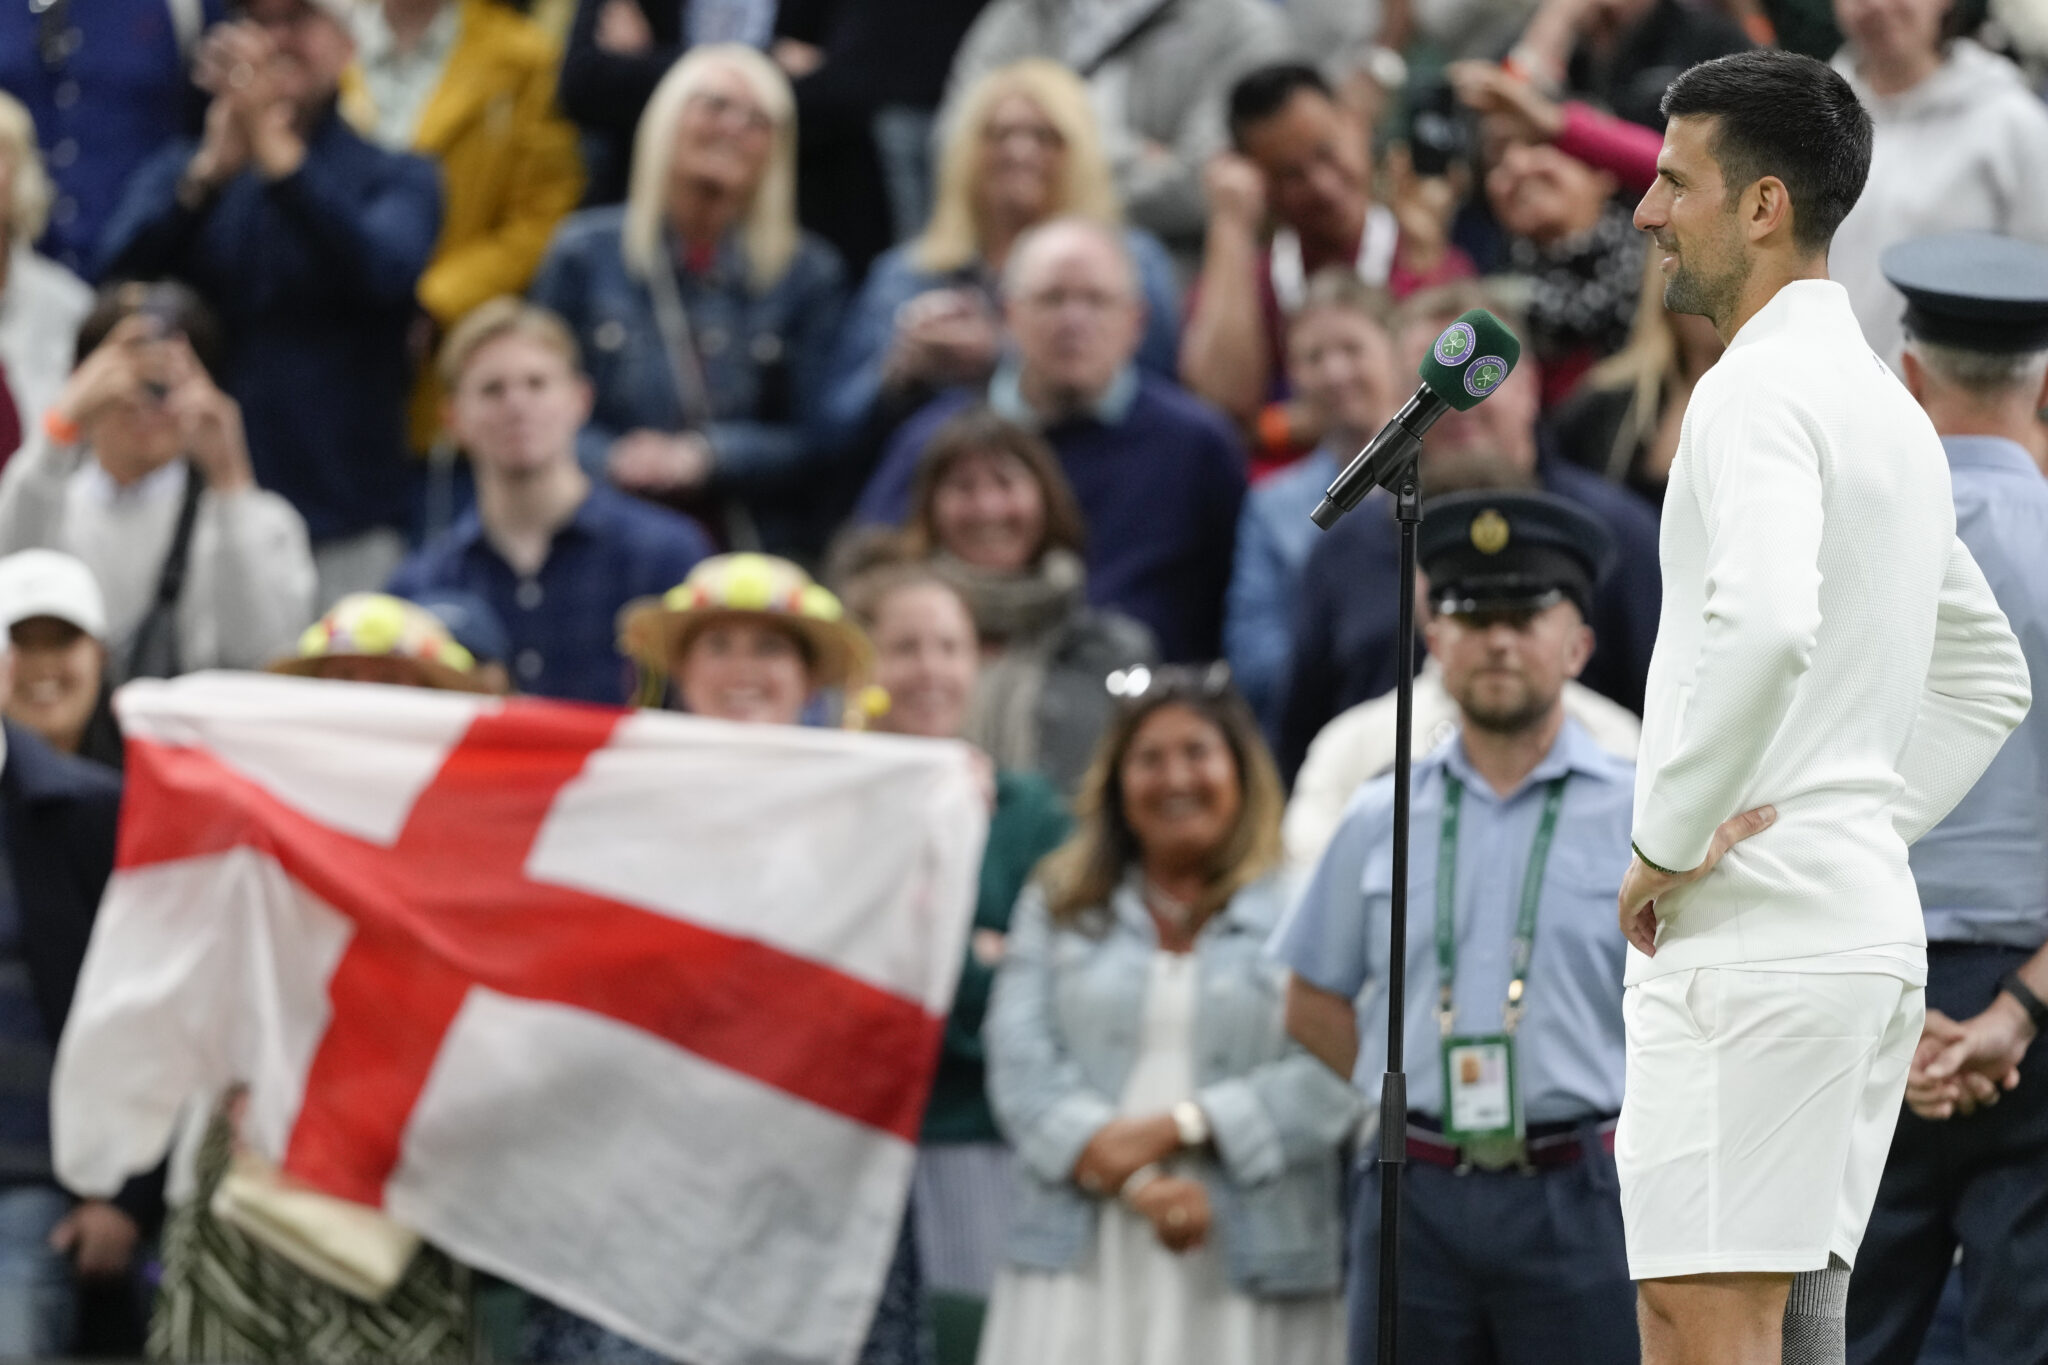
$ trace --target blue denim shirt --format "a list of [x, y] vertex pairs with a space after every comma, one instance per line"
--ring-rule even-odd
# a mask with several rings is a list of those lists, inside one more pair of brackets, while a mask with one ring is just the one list
[[[910, 299], [931, 290], [957, 286], [979, 291], [999, 310], [998, 283], [981, 263], [943, 274], [925, 269], [915, 259], [916, 242], [906, 242], [877, 257], [848, 313], [831, 363], [825, 402], [825, 421], [835, 443], [846, 444], [866, 434], [883, 401], [882, 373], [895, 333], [896, 313]], [[1135, 361], [1143, 368], [1170, 381], [1177, 378], [1180, 315], [1179, 292], [1171, 257], [1152, 234], [1133, 228], [1125, 232], [1126, 245], [1139, 276], [1146, 312], [1145, 330]], [[929, 389], [905, 396], [896, 418], [906, 417], [934, 395]], [[891, 428], [898, 423], [883, 419], [882, 426]]]
[[[1285, 888], [1277, 875], [1248, 886], [1202, 931], [1195, 945], [1199, 1001], [1193, 1041], [1197, 1094], [1212, 1129], [1217, 1158], [1201, 1171], [1214, 1208], [1230, 1282], [1240, 1290], [1273, 1296], [1328, 1291], [1340, 1283], [1340, 1147], [1361, 1116], [1361, 1099], [1349, 1085], [1290, 1039], [1283, 1026], [1285, 971], [1262, 952], [1285, 907]], [[1156, 933], [1133, 883], [1125, 883], [1106, 906], [1084, 911], [1071, 926], [1054, 925], [1038, 887], [1027, 888], [1016, 910], [984, 1030], [990, 1099], [1020, 1162], [1008, 1254], [1021, 1265], [1048, 1270], [1073, 1269], [1090, 1254], [1097, 1224], [1097, 1201], [1071, 1182], [1071, 1170], [1092, 1135], [1117, 1115], [1119, 1098], [1136, 1057]]]
[[1224, 643], [1234, 682], [1258, 716], [1270, 744], [1277, 743], [1293, 642], [1291, 617], [1302, 570], [1320, 532], [1309, 517], [1340, 469], [1336, 452], [1320, 447], [1248, 491], [1240, 515], [1231, 580], [1226, 597]]
[[[778, 547], [776, 502], [804, 492], [796, 477], [829, 451], [821, 435], [820, 400], [844, 302], [843, 268], [834, 250], [807, 234], [780, 281], [757, 293], [737, 233], [726, 237], [708, 270], [678, 269], [678, 285], [706, 377], [712, 419], [702, 432], [714, 453], [713, 488], [748, 501], [773, 549]], [[577, 212], [561, 225], [528, 294], [569, 321], [595, 389], [595, 408], [579, 439], [579, 459], [593, 477], [603, 478], [610, 444], [637, 427], [674, 433], [686, 429], [684, 410], [649, 288], [627, 268], [621, 249], [622, 205]]]

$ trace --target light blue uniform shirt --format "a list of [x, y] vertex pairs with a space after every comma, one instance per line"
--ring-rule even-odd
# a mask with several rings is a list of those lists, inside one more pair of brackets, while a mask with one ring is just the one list
[[2048, 941], [2048, 717], [2044, 717], [2043, 687], [2048, 685], [2048, 483], [2022, 446], [1996, 437], [1946, 437], [1959, 536], [1976, 560], [2019, 641], [2035, 688], [2035, 705], [2009, 737], [1976, 785], [1943, 821], [1910, 849], [1910, 865], [1918, 886], [1930, 942], [1982, 943], [2034, 949]]
[[[1441, 1118], [1442, 1094], [1435, 921], [1438, 849], [1447, 768], [1463, 782], [1454, 907], [1458, 928], [1454, 996], [1458, 1034], [1500, 1032], [1523, 880], [1549, 781], [1569, 775], [1543, 885], [1517, 1048], [1525, 1118], [1530, 1123], [1568, 1122], [1620, 1112], [1624, 1077], [1623, 977], [1626, 947], [1615, 914], [1620, 882], [1630, 858], [1634, 766], [1605, 752], [1575, 721], [1567, 719], [1549, 754], [1510, 796], [1503, 798], [1473, 769], [1457, 736], [1415, 764], [1411, 828], [1405, 1067], [1410, 1111]], [[1389, 957], [1393, 784], [1391, 773], [1364, 786], [1267, 949], [1310, 984], [1348, 998], [1373, 993], [1359, 1008], [1361, 1050], [1353, 1082], [1376, 1102], [1385, 1066], [1385, 999], [1380, 989]]]

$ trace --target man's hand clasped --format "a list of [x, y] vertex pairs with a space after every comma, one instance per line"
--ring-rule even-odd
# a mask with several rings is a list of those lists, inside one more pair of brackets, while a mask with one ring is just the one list
[[2018, 1002], [2001, 991], [1982, 1013], [1960, 1022], [1937, 1010], [1928, 1009], [1922, 1035], [1909, 1069], [1906, 1104], [1923, 1119], [1940, 1120], [1965, 1116], [1997, 1102], [2001, 1094], [2016, 1087], [2020, 1078], [2019, 1066], [2035, 1034], [2034, 1025]]
[[1655, 956], [1658, 925], [1656, 903], [1661, 896], [1705, 878], [1735, 845], [1766, 830], [1776, 821], [1776, 808], [1765, 805], [1732, 817], [1718, 827], [1705, 859], [1690, 871], [1674, 872], [1652, 867], [1638, 855], [1632, 858], [1619, 893], [1619, 924], [1631, 944], [1647, 956]]

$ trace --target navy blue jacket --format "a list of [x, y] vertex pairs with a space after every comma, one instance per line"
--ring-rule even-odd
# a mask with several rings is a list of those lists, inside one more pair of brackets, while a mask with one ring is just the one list
[[[1221, 415], [1165, 380], [1139, 370], [1128, 410], [1113, 424], [1092, 416], [1064, 421], [1041, 432], [1060, 460], [1086, 522], [1089, 603], [1119, 611], [1150, 627], [1166, 662], [1206, 661], [1220, 657], [1224, 594], [1230, 577], [1238, 516], [1246, 487], [1245, 461], [1235, 435]], [[907, 515], [910, 489], [920, 456], [938, 428], [980, 396], [959, 391], [935, 400], [899, 428], [860, 501], [856, 516], [860, 521], [898, 523]]]
[[[1320, 538], [1305, 565], [1295, 606], [1292, 657], [1278, 757], [1290, 782], [1319, 730], [1344, 709], [1388, 692], [1396, 685], [1399, 535], [1389, 498], [1377, 495]], [[1639, 496], [1569, 462], [1546, 456], [1537, 463], [1538, 485], [1590, 510], [1604, 522], [1614, 540], [1614, 560], [1594, 591], [1591, 619], [1597, 646], [1579, 681], [1640, 714], [1661, 603], [1658, 514]]]
[[301, 168], [273, 184], [245, 170], [195, 213], [179, 204], [175, 188], [197, 145], [186, 139], [170, 145], [138, 169], [101, 242], [103, 276], [179, 277], [197, 289], [221, 315], [228, 335], [225, 387], [241, 405], [257, 481], [287, 498], [302, 515], [315, 542], [404, 523], [407, 500], [406, 408], [412, 377], [406, 334], [418, 310], [414, 291], [439, 232], [442, 202], [437, 167], [424, 159], [373, 147], [331, 110], [312, 134]]
[[[0, 798], [20, 924], [20, 944], [37, 1008], [52, 1044], [62, 1036], [101, 897], [114, 866], [121, 787], [119, 775], [101, 765], [55, 751], [31, 731], [6, 720], [4, 766], [0, 766]], [[148, 1230], [161, 1214], [162, 1169], [131, 1180], [113, 1200]]]
[[206, 99], [188, 77], [191, 54], [181, 42], [222, 18], [223, 0], [200, 0], [190, 34], [180, 35], [168, 0], [94, 0], [70, 4], [64, 15], [69, 42], [44, 44], [45, 11], [29, 4], [0, 5], [0, 85], [27, 107], [56, 194], [39, 248], [77, 274], [91, 279], [99, 237], [132, 172], [168, 141], [199, 130]]
[[619, 706], [631, 698], [631, 668], [616, 650], [616, 619], [620, 608], [639, 597], [660, 595], [678, 584], [713, 548], [703, 530], [688, 518], [596, 483], [573, 517], [554, 533], [546, 560], [534, 576], [522, 579], [493, 547], [474, 508], [400, 566], [388, 586], [393, 594], [409, 597], [431, 589], [459, 589], [477, 594], [493, 608], [511, 641], [508, 662], [523, 693]]

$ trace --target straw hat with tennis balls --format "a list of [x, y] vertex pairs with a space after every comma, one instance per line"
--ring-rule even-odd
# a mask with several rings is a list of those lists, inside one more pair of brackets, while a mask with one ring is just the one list
[[813, 684], [819, 687], [849, 687], [867, 674], [872, 650], [864, 634], [847, 620], [840, 600], [796, 565], [778, 557], [754, 553], [716, 555], [699, 563], [684, 581], [660, 597], [631, 602], [619, 613], [619, 649], [655, 675], [666, 675], [700, 632], [711, 624], [737, 618], [764, 619], [791, 632], [804, 646]]
[[358, 593], [345, 596], [301, 635], [295, 654], [271, 663], [268, 671], [299, 676], [320, 677], [325, 661], [346, 658], [399, 660], [414, 666], [426, 686], [446, 690], [485, 692], [492, 690], [475, 675], [475, 661], [434, 614], [413, 603], [381, 593]]

